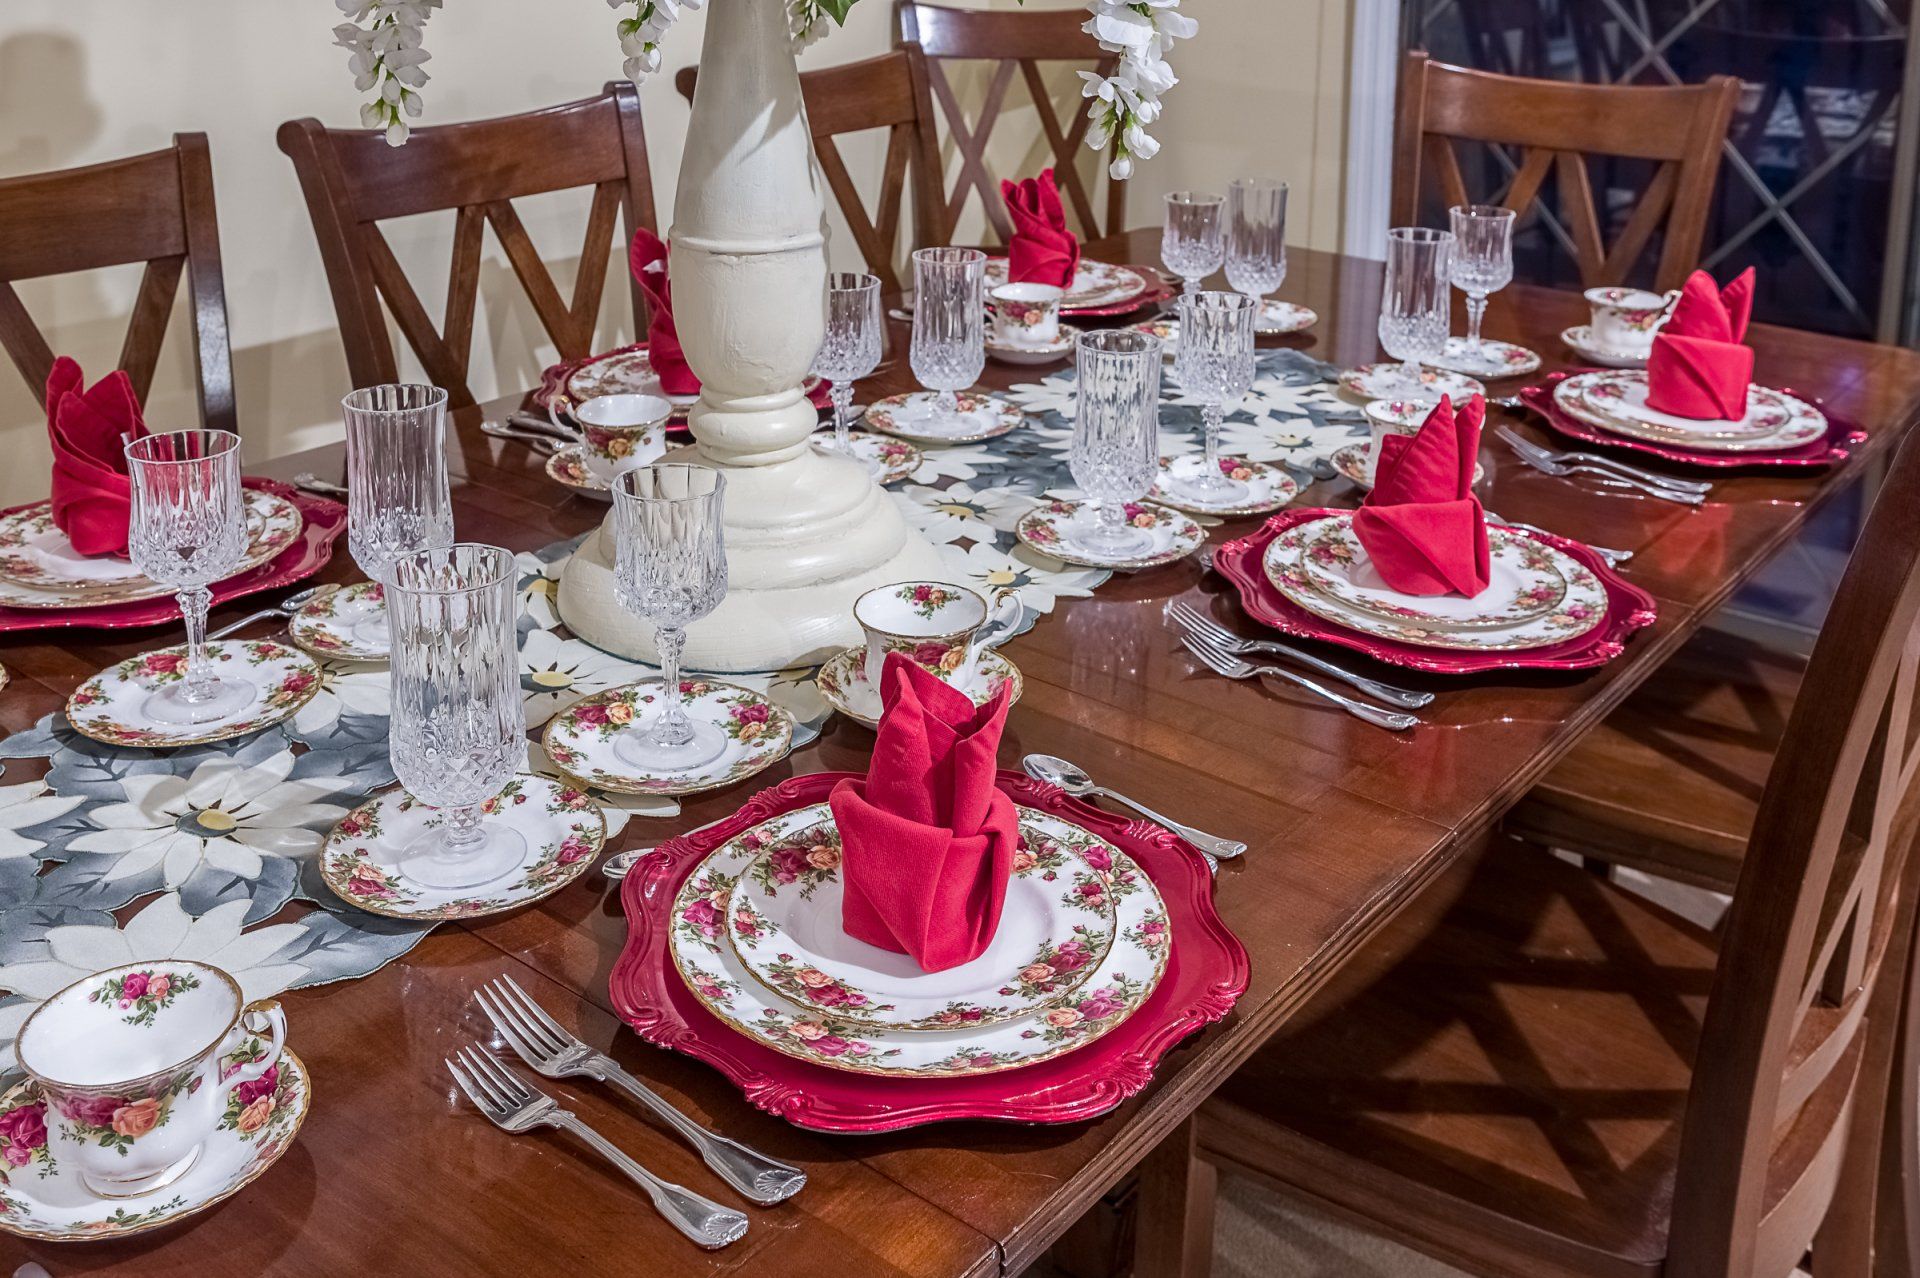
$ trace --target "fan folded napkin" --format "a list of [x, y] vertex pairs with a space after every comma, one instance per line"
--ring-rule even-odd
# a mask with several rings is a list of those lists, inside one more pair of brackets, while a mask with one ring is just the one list
[[1414, 436], [1391, 436], [1382, 442], [1375, 486], [1353, 518], [1353, 529], [1381, 578], [1394, 590], [1410, 595], [1431, 596], [1453, 593], [1476, 597], [1488, 585], [1490, 563], [1484, 511], [1471, 489], [1485, 409], [1484, 397], [1476, 393], [1456, 415], [1450, 399], [1444, 395]]
[[910, 955], [926, 972], [947, 970], [979, 956], [995, 936], [1019, 838], [1015, 806], [995, 785], [997, 751], [1010, 702], [1006, 686], [983, 707], [897, 653], [887, 655], [881, 678], [882, 711], [870, 770], [864, 781], [842, 780], [830, 794], [830, 804], [843, 844], [843, 925], [849, 936], [889, 951]]
[[1029, 178], [1017, 183], [1003, 179], [1000, 189], [1015, 229], [1009, 248], [1009, 281], [1046, 284], [1069, 289], [1078, 269], [1081, 253], [1079, 241], [1066, 227], [1065, 216], [1053, 168], [1047, 168], [1037, 180]]
[[126, 442], [149, 434], [128, 375], [118, 369], [87, 389], [80, 365], [64, 355], [55, 361], [46, 385], [45, 406], [52, 454], [51, 503], [53, 520], [79, 553], [88, 557], [126, 554], [132, 491], [124, 451]]
[[678, 337], [672, 307], [667, 244], [651, 231], [641, 228], [635, 232], [630, 246], [629, 263], [633, 277], [647, 297], [649, 304], [648, 361], [663, 390], [670, 395], [691, 395], [700, 393], [701, 383], [688, 364]]
[[1707, 272], [1696, 270], [1687, 280], [1671, 316], [1653, 340], [1648, 366], [1648, 405], [1658, 411], [1692, 419], [1740, 420], [1745, 417], [1755, 352], [1744, 344], [1752, 307], [1756, 272], [1749, 267], [1722, 291]]

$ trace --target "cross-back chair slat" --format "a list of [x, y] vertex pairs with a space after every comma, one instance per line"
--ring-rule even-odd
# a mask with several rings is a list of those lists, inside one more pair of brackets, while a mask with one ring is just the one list
[[[658, 225], [637, 93], [624, 81], [608, 85], [600, 96], [520, 115], [415, 130], [404, 148], [390, 148], [378, 130], [329, 130], [313, 119], [289, 120], [279, 131], [279, 146], [292, 159], [303, 188], [339, 317], [351, 378], [357, 387], [398, 380], [398, 363], [387, 328], [387, 312], [433, 382], [446, 388], [456, 407], [477, 401], [468, 382], [485, 234], [490, 227], [542, 327], [565, 359], [591, 354], [618, 218], [623, 213], [627, 232]], [[437, 325], [402, 268], [379, 222], [444, 210], [455, 212], [448, 289], [441, 322]], [[594, 188], [570, 296], [554, 280], [514, 206], [513, 200], [580, 187]], [[644, 328], [647, 312], [642, 292], [628, 281], [636, 326]]]
[[[901, 44], [918, 44], [927, 55], [932, 90], [946, 123], [960, 165], [944, 204], [945, 230], [949, 237], [970, 200], [977, 195], [994, 234], [1005, 244], [1014, 233], [1001, 199], [998, 180], [986, 164], [986, 148], [1006, 106], [1014, 76], [1021, 76], [1053, 160], [1059, 186], [1084, 235], [1092, 238], [1125, 230], [1126, 183], [1109, 180], [1103, 221], [1081, 170], [1091, 163], [1083, 146], [1091, 122], [1074, 95], [1071, 124], [1064, 125], [1042, 66], [1049, 63], [1080, 63], [1106, 77], [1119, 62], [1083, 30], [1083, 10], [987, 11], [954, 8], [911, 0], [895, 0], [896, 35]], [[970, 120], [945, 66], [950, 62], [991, 62], [994, 67], [976, 116]]]
[[13, 287], [17, 281], [138, 263], [145, 264], [117, 361], [143, 404], [151, 388], [168, 323], [184, 275], [193, 318], [196, 379], [202, 424], [210, 428], [235, 429], [230, 347], [210, 158], [205, 134], [183, 133], [167, 149], [79, 168], [0, 179], [0, 344], [37, 398], [42, 393], [56, 354]]
[[[947, 241], [940, 197], [938, 157], [926, 61], [918, 48], [909, 46], [860, 62], [802, 72], [800, 84], [816, 158], [870, 272], [881, 279], [883, 291], [899, 291], [899, 237], [907, 191], [911, 182], [913, 213], [913, 248], [939, 246]], [[884, 128], [889, 132], [877, 199], [871, 214], [839, 147], [840, 136]], [[691, 103], [698, 83], [697, 68], [687, 66], [676, 74], [676, 88]]]
[[[1563, 236], [1585, 286], [1623, 282], [1665, 226], [1653, 284], [1660, 289], [1676, 288], [1698, 263], [1719, 161], [1739, 92], [1739, 80], [1718, 75], [1696, 86], [1595, 85], [1504, 76], [1431, 62], [1424, 52], [1406, 54], [1399, 91], [1393, 219], [1398, 225], [1420, 221], [1423, 169], [1430, 169], [1446, 203], [1496, 202], [1525, 216], [1535, 207], [1550, 174], [1555, 178]], [[1653, 164], [1653, 175], [1610, 247], [1589, 171], [1591, 155]], [[1477, 199], [1469, 192], [1456, 148], [1461, 142], [1490, 146], [1513, 173], [1503, 190]]]

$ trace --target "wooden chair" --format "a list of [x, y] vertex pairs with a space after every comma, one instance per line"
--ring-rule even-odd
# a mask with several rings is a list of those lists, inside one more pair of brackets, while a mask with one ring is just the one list
[[[1081, 171], [1090, 121], [1075, 94], [1071, 126], [1063, 128], [1043, 73], [1042, 63], [1082, 63], [1103, 76], [1111, 75], [1119, 61], [1083, 30], [1084, 8], [995, 12], [953, 8], [911, 0], [895, 0], [897, 40], [920, 45], [929, 59], [932, 88], [961, 164], [943, 214], [949, 236], [970, 198], [978, 193], [987, 219], [1003, 244], [1014, 233], [997, 182], [984, 161], [990, 136], [1002, 113], [1015, 72], [1022, 76], [1043, 134], [1054, 157], [1055, 177], [1084, 237], [1095, 238], [1125, 230], [1127, 183], [1108, 180], [1104, 224], [1095, 214], [1095, 204]], [[943, 64], [949, 61], [994, 62], [978, 117], [970, 123]]]
[[[1535, 205], [1549, 176], [1557, 178], [1558, 218], [1564, 222], [1584, 286], [1624, 282], [1665, 222], [1654, 283], [1657, 289], [1677, 288], [1698, 262], [1721, 152], [1740, 89], [1739, 80], [1719, 75], [1698, 86], [1613, 86], [1507, 77], [1431, 62], [1425, 53], [1407, 53], [1399, 89], [1392, 216], [1396, 225], [1418, 225], [1423, 182], [1432, 179], [1446, 204], [1499, 203], [1523, 215]], [[1655, 163], [1653, 178], [1634, 202], [1610, 249], [1604, 239], [1611, 210], [1602, 211], [1589, 177], [1586, 158], [1595, 154]], [[1477, 199], [1469, 193], [1455, 143], [1488, 143], [1512, 171], [1500, 192]]]
[[168, 149], [85, 167], [0, 179], [0, 344], [39, 399], [56, 356], [12, 287], [14, 281], [142, 262], [146, 264], [116, 367], [126, 371], [141, 402], [147, 399], [181, 274], [186, 273], [194, 323], [196, 376], [202, 425], [209, 428], [236, 430], [230, 347], [209, 150], [205, 134], [183, 132]]
[[[477, 402], [468, 381], [484, 228], [490, 224], [542, 325], [564, 359], [593, 354], [594, 332], [613, 244], [616, 212], [623, 214], [626, 233], [656, 226], [655, 205], [637, 94], [628, 82], [610, 83], [601, 96], [515, 116], [415, 129], [404, 148], [388, 147], [381, 131], [328, 129], [312, 118], [289, 121], [278, 129], [279, 147], [291, 158], [304, 191], [334, 300], [355, 387], [398, 381], [398, 363], [382, 310], [383, 301], [429, 377], [457, 408]], [[438, 330], [377, 224], [387, 218], [455, 210], [451, 273], [443, 320]], [[571, 299], [562, 296], [512, 205], [517, 198], [583, 186], [594, 190]], [[637, 328], [644, 329], [647, 310], [638, 286], [628, 281]]]
[[1920, 656], [1920, 441], [1901, 449], [1836, 597], [1761, 796], [1731, 912], [1718, 936], [1569, 863], [1508, 841], [1490, 851], [1439, 926], [1389, 936], [1381, 948], [1406, 954], [1359, 994], [1265, 1046], [1142, 1173], [1140, 1278], [1204, 1273], [1214, 1166], [1243, 1168], [1366, 1228], [1478, 1274], [1784, 1278], [1811, 1248], [1815, 1278], [1867, 1274], [1883, 1120], [1901, 1136], [1887, 1156], [1904, 1155], [1916, 1132], [1910, 1085], [1888, 1104], [1890, 1078], [1915, 1072], [1901, 1010], [1911, 1011], [1919, 757], [1913, 712]]
[[[947, 243], [939, 196], [938, 155], [926, 62], [918, 48], [906, 47], [868, 60], [801, 73], [801, 86], [816, 156], [870, 271], [881, 279], [883, 292], [901, 290], [896, 260], [908, 175], [912, 176], [913, 248], [937, 246]], [[871, 217], [835, 141], [838, 136], [882, 128], [889, 131], [877, 205]], [[685, 67], [676, 74], [676, 88], [691, 103], [697, 81], [697, 67]]]

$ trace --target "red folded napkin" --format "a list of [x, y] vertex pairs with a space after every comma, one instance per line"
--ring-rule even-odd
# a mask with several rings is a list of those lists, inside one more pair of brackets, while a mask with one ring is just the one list
[[1002, 195], [1016, 231], [1009, 246], [1009, 281], [1042, 283], [1063, 288], [1070, 287], [1081, 259], [1079, 239], [1066, 229], [1065, 216], [1053, 168], [1047, 168], [1037, 180], [1029, 178], [1017, 184], [1007, 179], [1001, 182]]
[[700, 393], [701, 383], [689, 366], [678, 338], [672, 308], [667, 244], [644, 226], [635, 232], [630, 247], [629, 261], [632, 275], [648, 298], [651, 315], [648, 333], [649, 362], [663, 389], [668, 395], [690, 395]]
[[1382, 579], [1394, 590], [1413, 595], [1431, 596], [1452, 592], [1472, 598], [1486, 588], [1489, 578], [1489, 553], [1483, 509], [1471, 489], [1485, 409], [1484, 397], [1476, 393], [1456, 416], [1450, 398], [1443, 396], [1415, 436], [1392, 436], [1383, 441], [1374, 488], [1353, 518], [1353, 529]]
[[830, 805], [843, 842], [843, 925], [850, 936], [889, 951], [911, 955], [926, 972], [942, 971], [980, 956], [996, 933], [1019, 836], [1014, 805], [995, 785], [997, 751], [1009, 705], [1005, 686], [986, 706], [976, 707], [969, 698], [896, 653], [887, 655], [881, 679], [882, 711], [872, 762], [865, 781], [843, 780], [831, 791]]
[[1696, 269], [1686, 282], [1671, 316], [1654, 338], [1648, 364], [1649, 406], [1659, 411], [1693, 419], [1739, 420], [1745, 417], [1755, 354], [1744, 342], [1752, 307], [1755, 273], [1750, 266], [1722, 291], [1707, 272]]
[[115, 370], [87, 389], [80, 365], [64, 355], [55, 361], [46, 385], [45, 404], [52, 455], [51, 500], [53, 520], [82, 556], [125, 555], [127, 548], [131, 490], [124, 450], [126, 441], [146, 435], [141, 408], [126, 372]]

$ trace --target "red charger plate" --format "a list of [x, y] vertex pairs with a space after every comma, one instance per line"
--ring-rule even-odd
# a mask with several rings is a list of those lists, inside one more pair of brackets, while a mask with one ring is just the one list
[[1293, 526], [1346, 511], [1320, 508], [1286, 510], [1274, 516], [1257, 532], [1215, 548], [1213, 566], [1235, 586], [1245, 610], [1260, 623], [1288, 635], [1332, 643], [1365, 653], [1385, 663], [1434, 673], [1470, 674], [1509, 669], [1563, 670], [1596, 667], [1621, 654], [1627, 635], [1656, 621], [1657, 609], [1653, 596], [1620, 578], [1591, 548], [1570, 539], [1530, 532], [1526, 534], [1564, 553], [1594, 572], [1605, 588], [1609, 605], [1606, 617], [1592, 630], [1563, 642], [1532, 649], [1478, 653], [1428, 648], [1369, 636], [1322, 619], [1293, 603], [1268, 580], [1262, 562], [1267, 544]]
[[[295, 490], [291, 485], [263, 478], [247, 478], [244, 485], [292, 500], [303, 516], [303, 527], [298, 537], [270, 561], [213, 585], [213, 604], [289, 585], [318, 573], [330, 561], [333, 544], [347, 525], [347, 508], [341, 503]], [[129, 603], [53, 610], [0, 608], [0, 633], [30, 630], [75, 628], [120, 629], [164, 624], [180, 621], [178, 605], [170, 595]], [[5, 514], [26, 507], [13, 507]]]
[[614, 1010], [646, 1041], [707, 1061], [740, 1087], [751, 1104], [806, 1129], [837, 1133], [878, 1133], [945, 1121], [976, 1119], [1050, 1124], [1086, 1120], [1106, 1112], [1144, 1088], [1162, 1057], [1189, 1034], [1227, 1015], [1248, 983], [1249, 963], [1245, 949], [1217, 915], [1212, 902], [1212, 876], [1200, 854], [1164, 828], [1107, 814], [1023, 774], [1001, 771], [998, 785], [1017, 803], [1052, 813], [1090, 829], [1132, 856], [1158, 886], [1167, 907], [1173, 948], [1159, 987], [1126, 1022], [1086, 1048], [1018, 1069], [954, 1078], [884, 1078], [829, 1069], [785, 1056], [724, 1025], [685, 988], [666, 953], [671, 904], [682, 883], [712, 849], [765, 820], [824, 799], [846, 772], [796, 777], [757, 794], [724, 824], [670, 840], [628, 874], [621, 896], [631, 930], [609, 981]]

